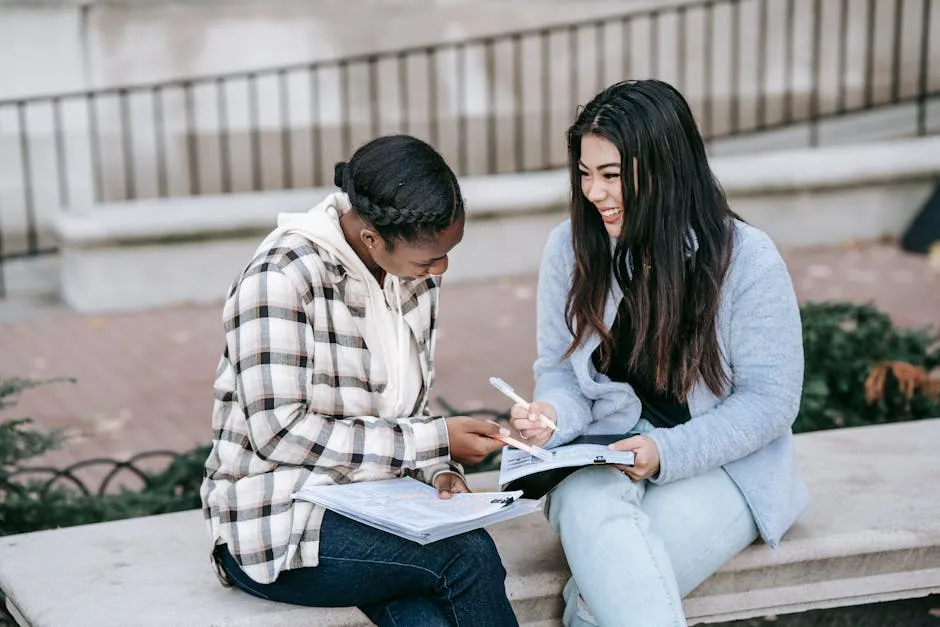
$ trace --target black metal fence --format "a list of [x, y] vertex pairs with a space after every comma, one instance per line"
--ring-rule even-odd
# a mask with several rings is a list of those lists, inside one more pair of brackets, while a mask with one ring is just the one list
[[[94, 458], [77, 462], [61, 468], [46, 466], [31, 466], [17, 468], [8, 473], [4, 480], [0, 481], [0, 491], [15, 492], [29, 489], [40, 495], [44, 495], [54, 488], [64, 488], [74, 490], [83, 496], [103, 496], [121, 488], [147, 489], [152, 487], [154, 478], [174, 462], [186, 459], [191, 453], [158, 450], [138, 453], [125, 460], [109, 458]], [[197, 485], [202, 476], [197, 472], [191, 478]]]
[[700, 0], [596, 20], [300, 65], [0, 102], [0, 296], [4, 295], [3, 262], [55, 251], [47, 226], [52, 211], [67, 207], [150, 198], [274, 190], [329, 185], [333, 162], [348, 157], [357, 144], [382, 133], [403, 132], [423, 137], [440, 149], [461, 175], [542, 170], [564, 165], [564, 131], [580, 105], [605, 85], [624, 78], [658, 77], [676, 84], [692, 103], [705, 136], [711, 141], [777, 133], [790, 145], [901, 135], [924, 135], [940, 129], [940, 0]]

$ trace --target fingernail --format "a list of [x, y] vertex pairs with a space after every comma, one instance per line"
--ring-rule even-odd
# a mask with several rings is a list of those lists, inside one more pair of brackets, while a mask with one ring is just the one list
[[508, 436], [512, 433], [507, 428], [501, 427], [500, 426], [499, 433], [500, 435], [504, 436]]

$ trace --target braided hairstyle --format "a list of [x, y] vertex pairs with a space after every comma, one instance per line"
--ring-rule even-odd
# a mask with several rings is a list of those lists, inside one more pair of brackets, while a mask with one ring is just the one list
[[419, 243], [432, 239], [460, 218], [464, 212], [464, 204], [456, 176], [438, 152], [422, 140], [406, 135], [390, 135], [375, 139], [361, 146], [349, 161], [335, 164], [334, 184], [348, 195], [352, 208], [376, 230], [391, 251], [396, 241]]

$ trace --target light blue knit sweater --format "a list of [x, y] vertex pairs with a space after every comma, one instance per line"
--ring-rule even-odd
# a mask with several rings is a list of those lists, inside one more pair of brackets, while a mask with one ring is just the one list
[[[723, 399], [713, 395], [701, 379], [689, 394], [690, 421], [670, 429], [657, 429], [649, 433], [659, 448], [661, 469], [652, 483], [668, 483], [723, 466], [745, 496], [763, 538], [772, 548], [808, 505], [809, 496], [795, 459], [791, 427], [800, 406], [804, 367], [801, 326], [798, 305], [786, 266], [770, 238], [757, 228], [736, 221], [733, 255], [721, 292], [717, 326], [719, 344], [732, 385]], [[560, 360], [572, 339], [563, 315], [574, 264], [570, 221], [566, 221], [553, 230], [545, 247], [539, 276], [538, 299], [538, 358], [534, 365], [536, 384], [534, 399], [551, 403], [558, 412], [559, 428], [547, 446], [560, 445], [583, 433], [606, 434], [628, 432], [640, 418], [641, 404], [630, 385], [616, 382], [597, 372], [590, 358], [600, 339], [592, 336], [566, 360]], [[613, 322], [622, 295], [615, 282], [606, 302], [604, 320], [609, 327]]]

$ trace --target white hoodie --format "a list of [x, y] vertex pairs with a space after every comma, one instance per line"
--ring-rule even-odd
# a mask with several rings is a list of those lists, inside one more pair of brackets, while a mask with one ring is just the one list
[[322, 247], [341, 260], [351, 279], [363, 282], [367, 288], [369, 296], [366, 309], [363, 338], [371, 356], [371, 371], [377, 379], [386, 379], [389, 383], [379, 396], [379, 418], [398, 418], [412, 416], [423, 385], [417, 343], [401, 312], [402, 308], [400, 278], [386, 274], [383, 288], [346, 240], [339, 222], [339, 217], [351, 209], [348, 197], [345, 193], [337, 192], [328, 196], [311, 210], [301, 213], [283, 213], [278, 216], [278, 227], [258, 249], [263, 250], [272, 239], [287, 233], [297, 233]]

